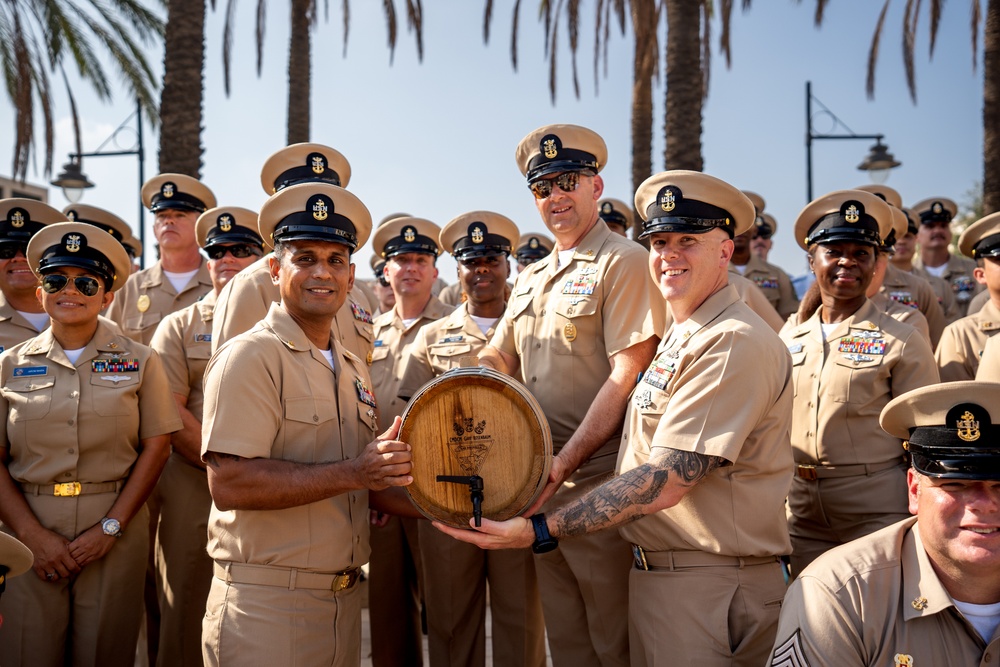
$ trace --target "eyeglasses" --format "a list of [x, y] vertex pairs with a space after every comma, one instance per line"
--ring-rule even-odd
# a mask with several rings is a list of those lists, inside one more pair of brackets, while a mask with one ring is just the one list
[[576, 190], [579, 184], [581, 172], [575, 171], [561, 173], [553, 179], [539, 180], [529, 184], [529, 188], [537, 199], [543, 199], [547, 198], [551, 195], [554, 185], [558, 186], [563, 192], [572, 192]]
[[224, 257], [228, 251], [234, 258], [243, 259], [253, 256], [260, 256], [260, 251], [254, 246], [247, 244], [235, 244], [226, 246], [218, 245], [212, 246], [204, 249], [210, 260], [218, 260]]
[[755, 230], [752, 235], [752, 239], [759, 239], [768, 240], [772, 238], [773, 233], [769, 231], [761, 230]]
[[[67, 276], [59, 274], [50, 274], [42, 277], [41, 287], [46, 293], [55, 294], [63, 290], [71, 279]], [[88, 276], [78, 276], [72, 279], [75, 287], [78, 292], [88, 297], [96, 296], [100, 288], [100, 282], [95, 278]]]
[[22, 243], [14, 242], [12, 243], [6, 243], [0, 244], [0, 260], [6, 260], [13, 259], [19, 252], [24, 255], [26, 255], [27, 243]]

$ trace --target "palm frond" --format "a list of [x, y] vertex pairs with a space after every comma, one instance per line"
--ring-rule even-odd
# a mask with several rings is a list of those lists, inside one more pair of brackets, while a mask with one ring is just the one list
[[257, 57], [256, 60], [256, 66], [258, 77], [261, 76], [263, 59], [263, 46], [265, 41], [266, 29], [266, 0], [258, 0], [255, 15], [255, 40]]
[[512, 68], [516, 73], [518, 61], [517, 55], [519, 18], [519, 9], [520, 11], [521, 0], [515, 0], [513, 11], [512, 27], [511, 34], [511, 56]]
[[[720, 50], [724, 54], [727, 68], [731, 68], [731, 17], [733, 6], [733, 0], [721, 0], [721, 6], [720, 17], [721, 21]], [[706, 15], [706, 23], [708, 18]]]
[[343, 43], [342, 56], [346, 57], [349, 37], [350, 13], [349, 0], [342, 0], [342, 29]]
[[393, 61], [394, 57], [394, 53], [397, 37], [397, 24], [394, 4], [392, 0], [383, 0], [383, 8], [387, 24], [387, 43], [390, 53], [390, 65]]
[[407, 0], [407, 10], [408, 30], [414, 32], [417, 49], [418, 61], [422, 62], [423, 52], [423, 42], [422, 29], [423, 25], [422, 18], [422, 7], [421, 0]]
[[875, 70], [879, 51], [879, 47], [881, 35], [888, 7], [891, 0], [885, 0], [883, 7], [876, 25], [870, 47], [868, 60], [866, 90], [868, 98], [872, 99], [874, 95]]
[[[231, 56], [234, 39], [235, 13], [237, 0], [227, 0], [223, 30], [223, 41], [222, 48], [224, 91], [225, 96], [229, 98], [231, 91]], [[260, 67], [262, 51], [258, 43], [258, 78], [261, 72]]]
[[486, 0], [484, 8], [483, 31], [483, 43], [488, 45], [489, 41], [493, 6], [493, 0]]
[[815, 13], [814, 18], [814, 25], [818, 27], [822, 24], [825, 8], [828, 0], [817, 0]]
[[929, 54], [930, 58], [933, 58], [934, 51], [939, 27], [944, 0], [930, 0], [930, 22], [929, 31], [930, 35]]
[[[920, 9], [922, 0], [908, 0], [904, 10], [903, 25], [903, 48], [904, 68], [908, 87], [912, 101], [916, 103], [915, 72], [914, 58], [916, 38]], [[870, 98], [874, 96], [874, 76], [872, 82], [872, 91], [868, 94]]]
[[981, 6], [979, 0], [972, 0], [971, 7], [971, 35], [972, 57], [972, 65], [974, 73], [977, 69], [978, 48], [979, 28], [981, 17]]
[[704, 0], [702, 7], [703, 33], [702, 31], [701, 54], [701, 68], [703, 76], [703, 84], [702, 99], [706, 100], [709, 94], [709, 90], [711, 69], [711, 0]]
[[580, 94], [577, 61], [577, 57], [579, 41], [579, 16], [580, 0], [567, 0], [566, 8], [571, 57], [571, 68], [575, 97], [579, 100]]

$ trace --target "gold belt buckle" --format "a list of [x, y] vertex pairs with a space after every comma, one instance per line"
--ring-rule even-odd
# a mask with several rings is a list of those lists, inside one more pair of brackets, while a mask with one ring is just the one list
[[816, 481], [818, 478], [818, 474], [815, 465], [802, 464], [797, 466], [797, 476], [808, 481]]
[[80, 495], [82, 491], [82, 485], [78, 482], [69, 482], [67, 483], [59, 483], [54, 485], [54, 496], [71, 497]]
[[353, 586], [360, 574], [360, 569], [354, 569], [335, 576], [336, 578], [333, 588], [334, 592], [345, 590]]
[[650, 570], [644, 551], [640, 546], [633, 544], [632, 548], [635, 568], [639, 570], [646, 571]]

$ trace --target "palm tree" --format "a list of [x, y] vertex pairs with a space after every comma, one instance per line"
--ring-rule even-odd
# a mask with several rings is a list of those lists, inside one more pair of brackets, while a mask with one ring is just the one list
[[204, 26], [206, 6], [205, 0], [166, 0], [168, 16], [165, 39], [163, 83], [160, 102], [160, 114], [161, 124], [159, 154], [159, 173], [181, 173], [196, 178], [201, 176], [203, 147], [201, 142], [203, 106], [204, 71]]
[[108, 72], [101, 63], [102, 57], [110, 57], [114, 72], [122, 77], [131, 95], [137, 97], [150, 118], [156, 118], [154, 75], [145, 57], [145, 47], [157, 41], [163, 33], [163, 23], [138, 0], [8, 0], [0, 4], [0, 67], [3, 71], [7, 95], [15, 110], [15, 139], [12, 171], [15, 178], [24, 179], [34, 147], [36, 113], [41, 112], [45, 139], [45, 174], [51, 173], [54, 138], [53, 105], [50, 72], [60, 72], [65, 78], [67, 62], [75, 64], [78, 75], [90, 85], [103, 102], [112, 99], [112, 90]]
[[[316, 0], [291, 0], [291, 28], [289, 42], [288, 75], [289, 83], [287, 113], [287, 144], [309, 141], [311, 116], [310, 109], [311, 83], [311, 31], [315, 28], [318, 14]], [[230, 68], [236, 0], [227, 0], [226, 19], [224, 27], [223, 54], [224, 85], [227, 96], [230, 92]], [[423, 49], [422, 35], [423, 19], [421, 0], [406, 0], [407, 28], [415, 33], [418, 60], [422, 61]], [[257, 0], [256, 19], [257, 76], [261, 76], [266, 20], [266, 0]], [[386, 21], [391, 62], [394, 56], [398, 30], [396, 9], [393, 0], [382, 0]], [[346, 56], [349, 32], [349, 0], [343, 0], [343, 23], [344, 55]]]

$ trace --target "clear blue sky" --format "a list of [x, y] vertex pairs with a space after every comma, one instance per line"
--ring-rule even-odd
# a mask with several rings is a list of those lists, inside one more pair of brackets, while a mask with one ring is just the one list
[[[508, 55], [512, 3], [497, 3], [490, 45], [482, 44], [482, 3], [472, 0], [424, 0], [425, 57], [418, 65], [413, 37], [402, 22], [394, 62], [390, 67], [381, 3], [351, 2], [351, 28], [346, 59], [342, 55], [340, 3], [331, 3], [329, 20], [321, 20], [313, 40], [312, 140], [336, 147], [351, 161], [353, 176], [348, 187], [363, 200], [376, 220], [399, 210], [443, 223], [466, 211], [486, 208], [510, 216], [524, 231], [544, 229], [513, 158], [516, 143], [528, 132], [546, 123], [567, 122], [589, 126], [604, 136], [611, 152], [603, 174], [608, 196], [631, 200], [630, 163], [631, 34], [613, 33], [607, 71], [595, 96], [592, 71], [593, 3], [584, 3], [580, 56], [581, 98], [573, 97], [563, 20], [560, 25], [561, 53], [557, 104], [551, 105], [535, 1], [522, 3], [519, 70], [513, 73]], [[858, 134], [884, 133], [890, 149], [902, 163], [886, 183], [900, 191], [907, 204], [936, 194], [962, 201], [982, 171], [982, 62], [973, 73], [968, 2], [946, 4], [934, 60], [928, 60], [927, 14], [922, 15], [917, 44], [918, 105], [912, 105], [905, 86], [901, 53], [902, 0], [891, 5], [882, 42], [875, 101], [867, 100], [864, 87], [868, 47], [881, 3], [862, 0], [829, 4], [823, 29], [813, 28], [813, 1], [758, 0], [750, 11], [733, 15], [733, 65], [728, 70], [717, 48], [718, 24], [714, 23], [711, 89], [704, 111], [704, 171], [762, 195], [780, 227], [772, 259], [794, 275], [804, 272], [804, 261], [790, 234], [795, 217], [805, 203], [805, 81], [812, 80], [814, 94]], [[287, 4], [269, 4], [263, 76], [254, 72], [254, 2], [244, 1], [238, 8], [232, 97], [223, 94], [221, 66], [222, 9], [208, 15], [203, 179], [222, 203], [258, 209], [266, 198], [258, 179], [263, 159], [285, 144]], [[98, 186], [86, 192], [82, 202], [109, 208], [137, 227], [137, 160], [129, 156], [85, 159], [84, 170]], [[864, 184], [868, 175], [856, 170], [871, 141], [818, 141], [814, 146], [814, 194]], [[134, 103], [119, 92], [113, 104], [103, 105], [77, 84], [85, 151], [93, 151], [134, 108]], [[56, 168], [73, 148], [67, 104], [58, 86]], [[13, 114], [5, 103], [0, 110], [0, 173], [10, 172]], [[654, 170], [662, 169], [662, 83], [655, 89]], [[156, 174], [158, 136], [147, 131], [146, 177]], [[358, 276], [368, 278], [369, 246], [357, 252]], [[454, 281], [454, 263], [447, 257], [439, 262], [444, 279]], [[67, 204], [58, 188], [50, 189], [50, 202], [59, 208]], [[29, 171], [29, 182], [45, 182], [41, 173]], [[157, 51], [149, 59], [159, 68], [163, 55]], [[816, 131], [830, 131], [820, 118]]]

